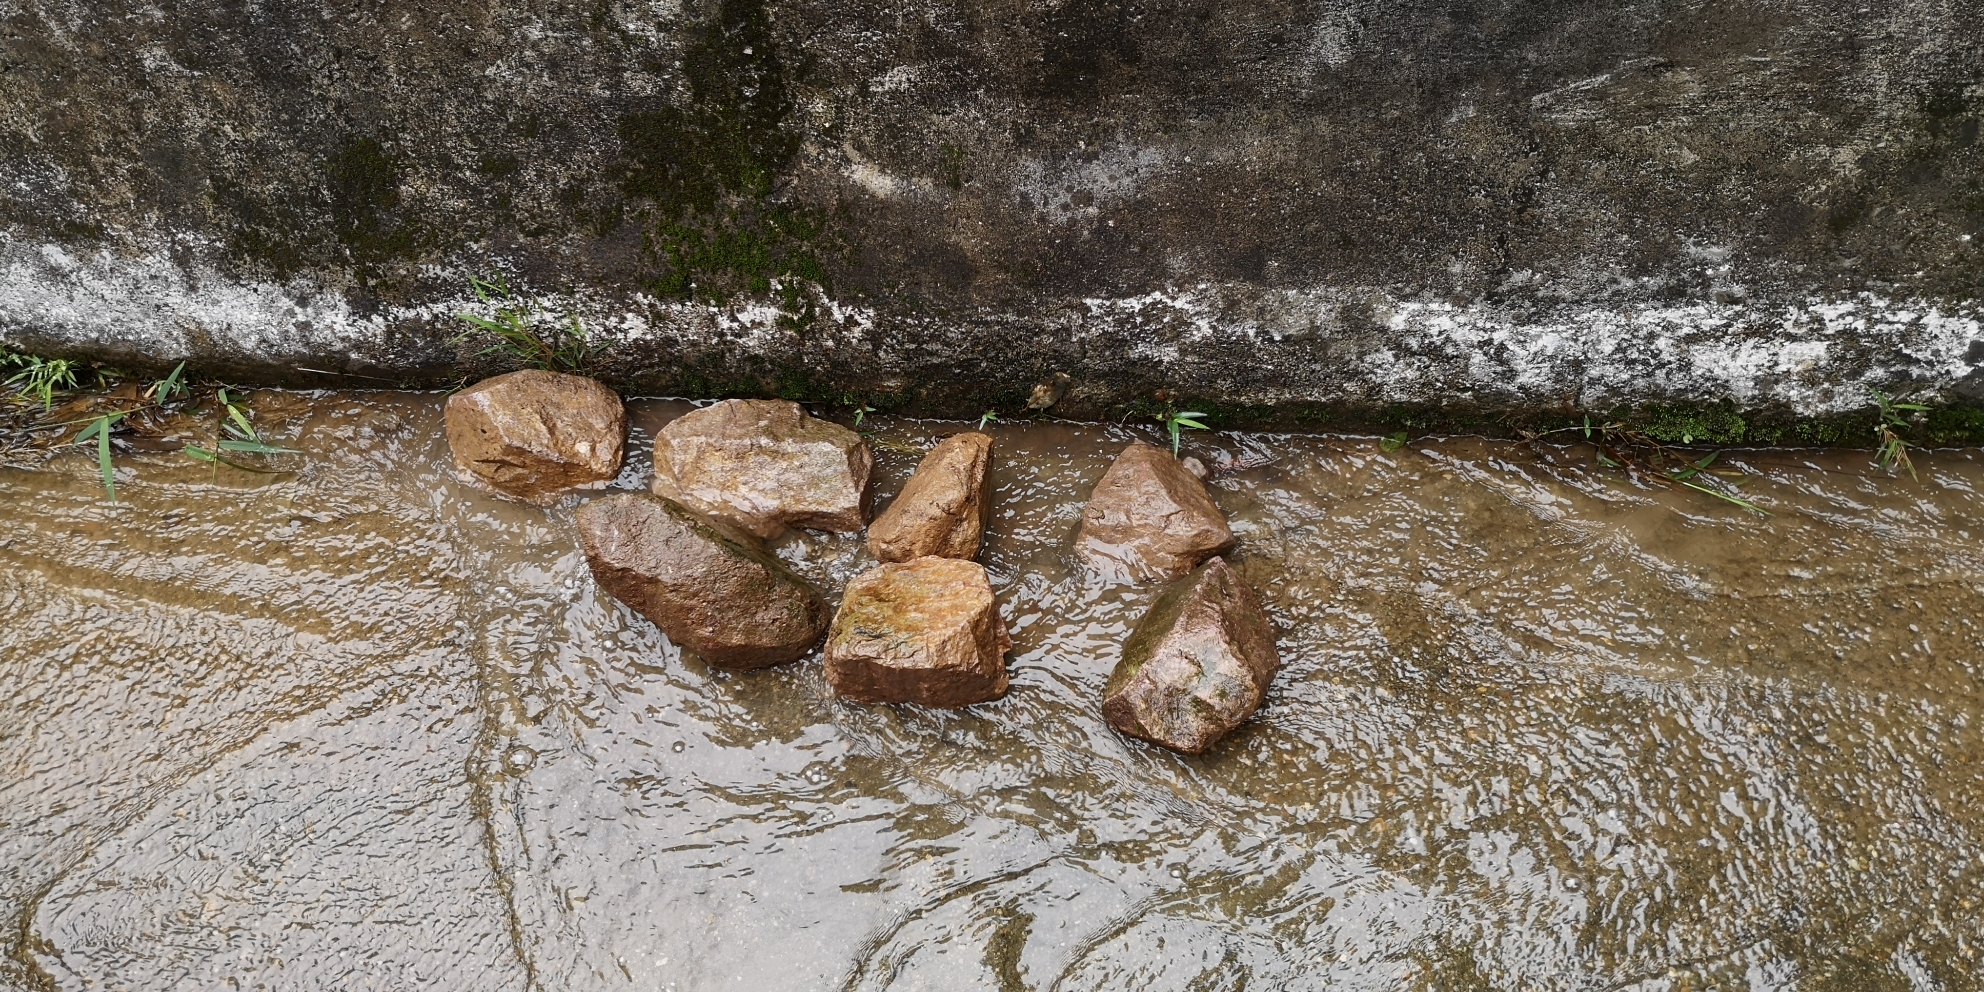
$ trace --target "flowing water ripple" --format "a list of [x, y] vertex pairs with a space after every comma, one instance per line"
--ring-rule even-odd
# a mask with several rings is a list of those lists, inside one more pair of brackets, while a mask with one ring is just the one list
[[[1976, 451], [1924, 454], [1920, 484], [1869, 472], [1864, 453], [1757, 451], [1723, 456], [1767, 519], [1701, 497], [1636, 486], [1579, 450], [1455, 438], [1387, 454], [1367, 439], [1218, 434], [1188, 437], [1242, 543], [1234, 559], [1272, 612], [1286, 665], [1258, 716], [1205, 757], [1183, 758], [1120, 738], [1099, 719], [1099, 690], [1154, 589], [1105, 583], [1071, 553], [1081, 503], [1120, 445], [1152, 429], [1039, 422], [994, 426], [995, 513], [985, 561], [1015, 638], [1010, 696], [960, 713], [850, 705], [827, 692], [816, 659], [744, 675], [705, 668], [593, 586], [571, 532], [575, 500], [547, 511], [477, 493], [453, 478], [432, 395], [262, 393], [259, 414], [310, 453], [298, 475], [249, 478], [141, 455], [112, 506], [78, 455], [0, 469], [0, 986], [27, 989], [318, 988], [895, 990], [1973, 988], [1984, 969], [1984, 637], [1984, 462]], [[832, 596], [871, 562], [859, 538], [803, 533], [775, 549]], [[959, 425], [871, 418], [884, 506], [925, 449]], [[625, 489], [645, 485], [648, 438], [686, 403], [635, 402]]]

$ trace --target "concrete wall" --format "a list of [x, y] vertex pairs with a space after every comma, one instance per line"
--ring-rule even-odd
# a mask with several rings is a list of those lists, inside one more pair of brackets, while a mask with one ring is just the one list
[[547, 312], [581, 314], [609, 343], [601, 375], [646, 392], [874, 397], [961, 414], [1014, 403], [1058, 370], [1076, 380], [1066, 410], [1098, 414], [1139, 400], [1361, 409], [1420, 403], [1466, 412], [1725, 400], [1737, 408], [1808, 416], [1864, 407], [1869, 385], [1965, 403], [1984, 401], [1984, 5], [1950, 2], [1489, 0], [780, 2], [182, 0], [0, 1], [0, 342], [154, 368], [190, 356], [204, 371], [264, 382], [434, 385], [493, 367], [455, 336], [470, 273], [502, 272], [542, 296]]

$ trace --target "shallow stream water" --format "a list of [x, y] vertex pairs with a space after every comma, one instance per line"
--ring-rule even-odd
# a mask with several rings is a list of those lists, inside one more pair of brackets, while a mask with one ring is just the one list
[[[1099, 717], [1100, 688], [1154, 588], [1112, 585], [1080, 568], [1071, 547], [1080, 506], [1117, 448], [1151, 428], [1036, 422], [994, 426], [994, 522], [984, 560], [1014, 634], [1009, 696], [959, 713], [846, 704], [828, 694], [817, 659], [736, 675], [691, 661], [591, 583], [565, 506], [544, 510], [483, 494], [455, 480], [431, 394], [257, 394], [264, 431], [307, 451], [274, 477], [211, 469], [166, 453], [127, 456], [114, 505], [80, 453], [0, 467], [0, 989], [869, 990], [1978, 989], [1984, 948], [1984, 452], [1924, 453], [1919, 483], [1871, 469], [1865, 452], [1756, 451], [1724, 455], [1768, 518], [1691, 493], [1639, 487], [1580, 450], [1456, 438], [1384, 454], [1373, 439], [1221, 433], [1188, 437], [1242, 543], [1234, 560], [1262, 594], [1278, 628], [1284, 668], [1257, 717], [1204, 757], [1184, 758], [1119, 737]], [[883, 507], [929, 444], [964, 425], [872, 418]], [[830, 594], [870, 562], [858, 539], [800, 533], [778, 551]], [[687, 403], [636, 401], [625, 487], [645, 485], [647, 438]]]

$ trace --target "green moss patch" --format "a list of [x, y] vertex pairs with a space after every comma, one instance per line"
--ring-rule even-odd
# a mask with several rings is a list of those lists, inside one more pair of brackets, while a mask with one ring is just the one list
[[687, 102], [622, 115], [616, 127], [624, 149], [619, 184], [629, 199], [644, 204], [644, 248], [659, 270], [648, 287], [660, 297], [726, 303], [740, 294], [763, 295], [779, 288], [781, 306], [794, 316], [808, 317], [807, 295], [794, 281], [828, 287], [828, 274], [817, 250], [826, 227], [819, 213], [776, 201], [774, 185], [798, 151], [799, 137], [785, 125], [793, 106], [765, 7], [757, 0], [722, 0], [714, 17], [693, 31], [682, 62], [688, 90]]

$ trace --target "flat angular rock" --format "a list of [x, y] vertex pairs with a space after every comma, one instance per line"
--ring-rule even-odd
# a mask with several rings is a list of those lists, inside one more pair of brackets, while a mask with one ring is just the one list
[[762, 547], [757, 540], [666, 499], [646, 494], [617, 494], [589, 502], [578, 511], [577, 523], [587, 562], [599, 586], [659, 627], [671, 640], [713, 666], [742, 669], [760, 668], [796, 659], [817, 643], [828, 622], [828, 611], [813, 588]]
[[1167, 451], [1139, 442], [1125, 448], [1098, 483], [1083, 511], [1077, 542], [1084, 555], [1107, 573], [1136, 581], [1176, 578], [1185, 574], [1207, 558], [1232, 548], [1235, 538], [1202, 482]]
[[1120, 732], [1183, 753], [1201, 753], [1256, 711], [1280, 665], [1272, 625], [1253, 591], [1221, 558], [1215, 557], [1164, 591], [1126, 642], [1121, 660], [1107, 683], [1103, 707], [1104, 718]]
[[977, 555], [990, 509], [986, 481], [992, 439], [984, 433], [968, 432], [946, 438], [924, 456], [903, 491], [869, 528], [868, 544], [874, 556], [884, 562], [901, 562], [924, 556], [971, 559]]
[[825, 656], [826, 677], [839, 695], [865, 702], [910, 703], [941, 707], [959, 707], [998, 698], [1007, 691], [1009, 681], [1004, 658], [1012, 645], [984, 569], [974, 562], [933, 556], [880, 565], [850, 582], [829, 636]]
[[727, 400], [682, 416], [663, 427], [655, 439], [653, 492], [716, 518], [727, 520], [763, 538], [777, 537], [790, 526], [857, 534], [865, 524], [873, 455], [857, 433], [807, 414], [791, 401]]
[[457, 466], [474, 479], [498, 491], [539, 504], [550, 504], [571, 488], [602, 488], [620, 472], [626, 428], [624, 408], [617, 393], [586, 377], [532, 369], [492, 377], [449, 397], [444, 411], [445, 432]]

